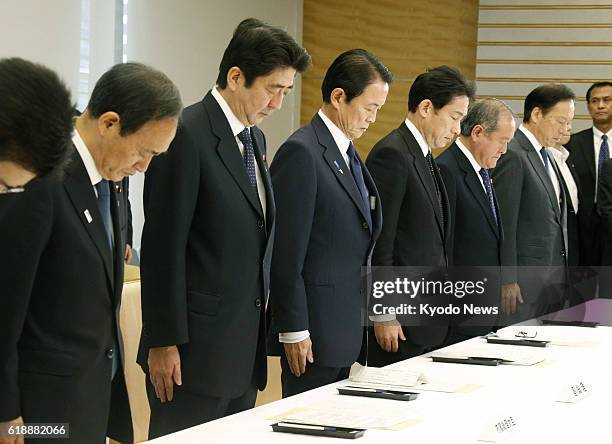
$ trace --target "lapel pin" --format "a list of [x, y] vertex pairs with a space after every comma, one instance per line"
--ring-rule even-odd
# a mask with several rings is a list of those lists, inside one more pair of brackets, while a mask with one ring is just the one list
[[342, 168], [341, 170], [340, 166], [336, 160], [334, 160], [334, 163], [340, 173], [340, 174], [344, 174]]
[[90, 223], [94, 220], [93, 219], [88, 209], [87, 208], [84, 212], [85, 217], [88, 223]]

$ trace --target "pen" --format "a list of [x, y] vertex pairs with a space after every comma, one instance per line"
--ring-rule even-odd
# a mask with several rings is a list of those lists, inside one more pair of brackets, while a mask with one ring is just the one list
[[307, 424], [294, 423], [284, 422], [280, 422], [276, 425], [280, 426], [298, 428], [313, 430], [328, 431], [335, 431], [336, 429], [335, 427], [327, 426], [322, 426]]

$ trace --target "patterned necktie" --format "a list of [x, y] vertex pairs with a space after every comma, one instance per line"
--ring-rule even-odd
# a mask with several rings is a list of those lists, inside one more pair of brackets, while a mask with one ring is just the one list
[[442, 217], [442, 226], [444, 226], [444, 213], [442, 203], [440, 188], [435, 174], [433, 157], [431, 151], [428, 151], [428, 154], [425, 156], [435, 187], [440, 213]]
[[109, 181], [103, 179], [95, 185], [98, 194], [97, 198], [98, 208], [101, 214], [110, 249], [113, 251], [112, 228], [111, 214]]
[[481, 175], [486, 190], [487, 198], [489, 205], [491, 211], [494, 217], [496, 224], [498, 224], [498, 219], [494, 201], [494, 197], [493, 190], [489, 174], [487, 169], [481, 168], [479, 171], [480, 177]]
[[249, 128], [245, 128], [243, 131], [238, 134], [238, 137], [242, 143], [244, 147], [244, 153], [243, 157], [246, 170], [250, 184], [257, 193], [257, 188], [256, 171], [253, 142], [251, 136]]
[[350, 141], [347, 152], [350, 161], [351, 171], [355, 182], [362, 198], [363, 206], [369, 226], [372, 227], [372, 221], [369, 203], [369, 195], [363, 176], [361, 165], [357, 154], [353, 144]]
[[606, 134], [602, 135], [602, 142], [600, 147], [598, 163], [598, 177], [600, 176], [603, 163], [610, 158], [609, 153], [608, 138]]

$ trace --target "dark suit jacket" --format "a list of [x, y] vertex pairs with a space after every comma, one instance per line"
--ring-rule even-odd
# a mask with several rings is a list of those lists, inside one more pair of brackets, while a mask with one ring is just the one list
[[581, 265], [597, 266], [601, 264], [601, 244], [597, 236], [600, 229], [600, 218], [595, 206], [596, 180], [596, 174], [595, 170], [597, 161], [595, 158], [593, 140], [593, 129], [589, 128], [572, 135], [570, 140], [566, 147], [570, 152], [569, 164], [573, 164], [579, 180], [580, 201], [578, 215], [580, 247], [580, 261]]
[[602, 265], [607, 267], [612, 266], [612, 159], [604, 162], [601, 170], [600, 185], [598, 196], [597, 211], [601, 219], [601, 235], [599, 239], [602, 247]]
[[[380, 193], [384, 224], [373, 253], [372, 264], [382, 266], [446, 267], [448, 263], [447, 252], [451, 224], [448, 199], [442, 178], [436, 168], [435, 172], [440, 188], [444, 218], [440, 212], [433, 180], [429, 168], [418, 143], [404, 122], [375, 145], [366, 160], [366, 164]], [[446, 335], [446, 328], [414, 328], [410, 333], [410, 338], [418, 344], [433, 345], [441, 343]]]
[[[500, 254], [500, 248], [503, 237], [503, 231], [500, 226], [501, 220], [497, 223], [491, 211], [487, 197], [479, 178], [469, 161], [457, 145], [454, 143], [438, 157], [436, 161], [440, 169], [448, 195], [451, 218], [453, 225], [450, 238], [449, 261], [455, 266], [480, 266], [497, 267], [501, 265]], [[500, 211], [494, 194], [496, 209], [498, 216]]]
[[262, 132], [256, 127], [252, 128], [256, 160], [261, 173], [267, 198], [267, 211], [265, 222], [258, 196], [250, 185], [243, 160], [228, 121], [210, 91], [202, 101], [187, 107], [183, 112], [181, 124], [167, 154], [154, 159], [145, 177], [144, 206], [146, 220], [143, 231], [141, 259], [143, 327], [138, 360], [145, 370], [149, 347], [178, 345], [181, 358], [182, 381], [184, 389], [209, 396], [234, 398], [243, 394], [250, 385], [254, 370], [256, 384], [261, 390], [266, 386], [265, 307], [269, 284], [269, 273], [273, 240], [275, 207], [269, 174], [263, 158], [265, 140]]
[[[534, 148], [522, 131], [517, 130], [509, 144], [507, 153], [502, 156], [492, 174], [493, 183], [498, 201], [505, 234], [501, 250], [501, 258], [503, 267], [503, 283], [517, 283], [523, 288], [521, 273], [531, 271], [523, 267], [566, 266], [566, 248], [565, 195], [559, 202], [552, 183], [539, 154]], [[525, 302], [536, 303], [533, 299], [529, 300], [531, 291], [522, 291]], [[555, 161], [550, 158], [553, 168], [557, 169]]]
[[[498, 220], [496, 220], [490, 208], [486, 192], [484, 190], [479, 177], [468, 159], [455, 142], [436, 159], [447, 191], [450, 213], [453, 224], [450, 237], [449, 254], [449, 262], [453, 265], [449, 274], [457, 281], [486, 281], [484, 293], [467, 297], [462, 302], [485, 306], [499, 306], [501, 292], [500, 271], [501, 259], [500, 250], [503, 239], [503, 227], [495, 193], [493, 195]], [[463, 333], [474, 336], [488, 333], [496, 322], [494, 315], [488, 319], [483, 316], [476, 316], [471, 319], [456, 315], [452, 318], [454, 326], [465, 320], [476, 329], [462, 329]]]
[[[271, 170], [277, 208], [277, 224], [271, 276], [271, 302], [272, 314], [271, 342], [277, 346], [279, 332], [310, 331], [316, 364], [329, 367], [348, 367], [356, 361], [362, 348], [363, 328], [362, 310], [366, 301], [361, 294], [361, 267], [367, 264], [382, 224], [380, 204], [371, 212], [372, 228], [368, 225], [362, 199], [351, 172], [326, 125], [316, 114], [312, 121], [294, 133], [281, 147], [272, 163]], [[362, 162], [364, 180], [370, 194], [379, 203], [378, 192], [368, 171]]]
[[[75, 150], [63, 181], [41, 179], [33, 181], [0, 222], [2, 253], [0, 257], [0, 273], [2, 285], [0, 304], [0, 353], [2, 360], [0, 371], [0, 422], [22, 415], [25, 422], [70, 422], [70, 443], [99, 442], [107, 435], [126, 442], [132, 442], [131, 421], [123, 373], [120, 369], [111, 383], [112, 354], [120, 352], [113, 349], [118, 329], [118, 319], [123, 279], [123, 253], [111, 255], [93, 187], [81, 158]], [[121, 204], [111, 188], [111, 202], [115, 251], [123, 252], [126, 244], [121, 234]]]

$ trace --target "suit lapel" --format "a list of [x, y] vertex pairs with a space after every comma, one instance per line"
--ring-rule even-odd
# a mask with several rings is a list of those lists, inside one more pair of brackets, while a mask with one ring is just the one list
[[83, 224], [87, 232], [101, 257], [102, 257], [108, 281], [111, 287], [114, 288], [114, 268], [112, 254], [110, 250], [106, 233], [98, 207], [96, 198], [92, 184], [86, 169], [80, 156], [75, 148], [70, 166], [67, 169], [64, 181], [64, 187], [79, 218]]
[[325, 148], [323, 155], [326, 162], [340, 183], [355, 205], [362, 216], [367, 220], [361, 195], [354, 180], [350, 169], [347, 165], [329, 130], [319, 116], [315, 115], [311, 121], [311, 123], [317, 136], [319, 144]]
[[[545, 170], [541, 155], [533, 146], [527, 137], [521, 130], [517, 130], [515, 136], [516, 139], [527, 152], [527, 156], [534, 170], [544, 186], [549, 197], [552, 207], [560, 220], [560, 207], [552, 181], [547, 171]], [[550, 155], [549, 157], [549, 162], [554, 162]]]
[[594, 138], [592, 127], [590, 130], [584, 133], [585, 143], [578, 145], [584, 148], [581, 150], [584, 158], [594, 182], [596, 178], [596, 164], [597, 160], [595, 159]]
[[[435, 189], [436, 187], [430, 172], [429, 168], [418, 143], [406, 125], [403, 122], [398, 129], [405, 141], [409, 151], [413, 158], [414, 167], [421, 182], [428, 196], [435, 213], [438, 227], [445, 238], [445, 229], [443, 225]], [[443, 184], [438, 172], [438, 179], [440, 184]], [[449, 200], [442, 198], [443, 205]], [[441, 190], [442, 196], [446, 193]]]
[[497, 237], [499, 237], [499, 228], [490, 208], [487, 195], [483, 189], [481, 182], [469, 161], [456, 144], [452, 144], [451, 149], [457, 160], [458, 165], [464, 173], [464, 180], [467, 187], [470, 191], [479, 205], [490, 225]]
[[219, 139], [217, 150], [218, 154], [229, 173], [235, 181], [247, 200], [258, 214], [263, 215], [263, 211], [257, 194], [251, 185], [245, 167], [243, 158], [240, 153], [237, 143], [227, 120], [215, 98], [209, 92], [203, 100], [203, 104], [207, 111], [210, 117], [212, 130]]

